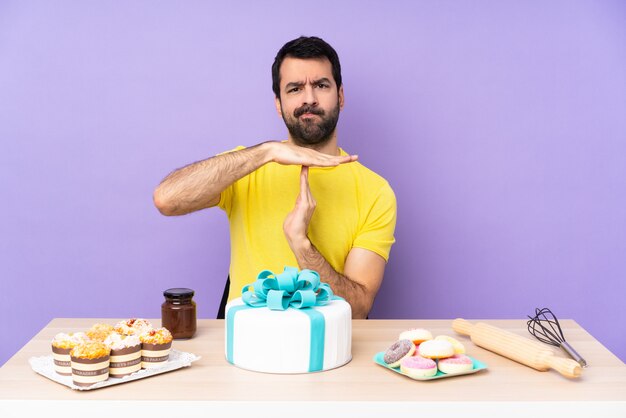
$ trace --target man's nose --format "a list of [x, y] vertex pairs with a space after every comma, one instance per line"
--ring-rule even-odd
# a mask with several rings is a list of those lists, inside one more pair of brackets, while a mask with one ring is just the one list
[[311, 85], [307, 85], [304, 90], [304, 103], [302, 104], [307, 104], [313, 106], [317, 105], [318, 103], [315, 89]]

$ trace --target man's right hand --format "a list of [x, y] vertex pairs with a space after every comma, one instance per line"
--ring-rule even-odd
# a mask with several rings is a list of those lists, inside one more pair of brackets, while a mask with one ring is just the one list
[[352, 162], [358, 159], [357, 155], [336, 156], [328, 155], [312, 149], [299, 146], [286, 142], [269, 142], [264, 143], [270, 147], [270, 159], [274, 162], [285, 165], [297, 165], [317, 167], [327, 167], [336, 166], [340, 164]]

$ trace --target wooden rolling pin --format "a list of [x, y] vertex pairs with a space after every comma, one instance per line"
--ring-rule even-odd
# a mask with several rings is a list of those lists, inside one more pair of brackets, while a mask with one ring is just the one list
[[452, 327], [456, 333], [470, 336], [473, 343], [498, 354], [540, 371], [546, 371], [552, 368], [556, 370], [564, 376], [574, 378], [581, 376], [582, 369], [579, 363], [573, 360], [555, 356], [554, 352], [540, 343], [499, 328], [480, 322], [473, 325], [466, 320], [460, 318], [453, 320]]

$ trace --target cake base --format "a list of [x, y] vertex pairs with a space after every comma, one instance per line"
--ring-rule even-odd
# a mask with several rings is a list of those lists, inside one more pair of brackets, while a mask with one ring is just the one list
[[303, 309], [290, 308], [284, 311], [271, 310], [266, 307], [255, 308], [249, 307], [239, 298], [231, 301], [226, 307], [226, 359], [235, 366], [247, 370], [266, 373], [287, 374], [309, 373], [334, 369], [345, 365], [352, 359], [351, 350], [351, 329], [352, 322], [350, 305], [342, 299], [334, 299], [326, 305]]
[[295, 372], [284, 372], [266, 371], [248, 368], [232, 363], [231, 364], [237, 368], [246, 371], [264, 374], [284, 375], [303, 374], [311, 374], [320, 373], [340, 368], [348, 364], [352, 360], [351, 356], [346, 362], [335, 367], [315, 371]]

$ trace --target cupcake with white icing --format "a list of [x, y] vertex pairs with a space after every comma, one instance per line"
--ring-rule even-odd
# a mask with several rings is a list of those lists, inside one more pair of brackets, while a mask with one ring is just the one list
[[122, 377], [141, 370], [141, 341], [137, 335], [122, 335], [114, 332], [107, 337], [104, 342], [111, 349], [110, 356], [109, 375], [112, 377]]
[[118, 322], [113, 329], [118, 333], [124, 335], [139, 335], [145, 332], [152, 330], [153, 328], [151, 323], [145, 319], [139, 318], [132, 318], [127, 320]]

